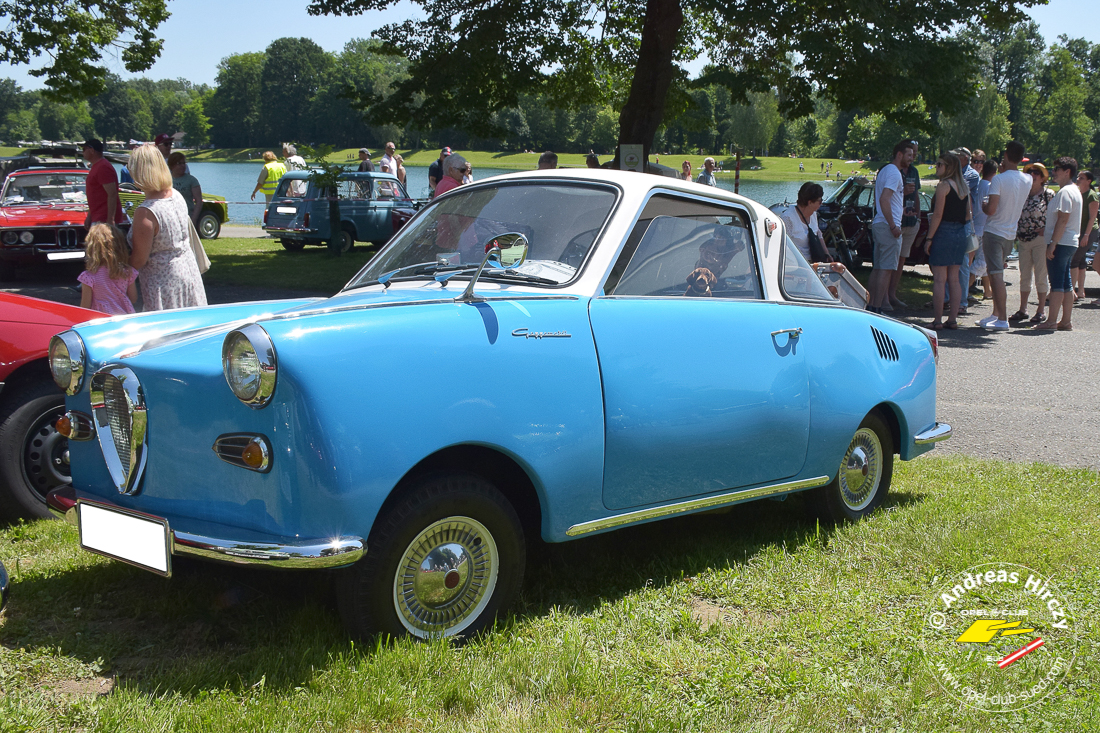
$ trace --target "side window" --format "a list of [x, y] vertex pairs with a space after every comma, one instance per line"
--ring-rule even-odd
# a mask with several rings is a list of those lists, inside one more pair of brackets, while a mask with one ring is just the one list
[[837, 302], [826, 288], [810, 264], [805, 259], [789, 237], [785, 235], [782, 262], [783, 273], [782, 286], [785, 295], [793, 299], [814, 300], [830, 302]]
[[862, 187], [859, 193], [858, 206], [874, 208], [874, 186]]
[[397, 185], [394, 181], [379, 180], [376, 187], [375, 198], [381, 200], [391, 200], [400, 196], [397, 189]]
[[750, 236], [740, 217], [724, 212], [725, 216], [708, 215], [680, 217], [656, 216], [649, 223], [614, 290], [615, 295], [742, 298], [759, 299], [762, 295]]

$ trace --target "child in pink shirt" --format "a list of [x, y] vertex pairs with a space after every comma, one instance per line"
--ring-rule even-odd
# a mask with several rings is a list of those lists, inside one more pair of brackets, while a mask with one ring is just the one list
[[134, 304], [138, 297], [135, 283], [138, 273], [128, 265], [129, 255], [124, 234], [114, 225], [99, 223], [92, 226], [87, 235], [85, 245], [85, 260], [86, 270], [77, 278], [82, 284], [81, 307], [116, 315], [135, 313]]

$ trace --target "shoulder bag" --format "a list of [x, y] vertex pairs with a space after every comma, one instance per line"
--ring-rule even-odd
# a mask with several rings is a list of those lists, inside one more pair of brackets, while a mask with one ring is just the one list
[[195, 257], [200, 275], [209, 270], [211, 263], [202, 244], [200, 237], [192, 221], [190, 215], [187, 218], [190, 242], [191, 248]]
[[795, 207], [800, 217], [807, 227], [808, 237], [808, 245], [812, 263], [823, 262], [830, 262], [832, 259], [826, 247], [809, 224], [807, 219], [796, 205]]

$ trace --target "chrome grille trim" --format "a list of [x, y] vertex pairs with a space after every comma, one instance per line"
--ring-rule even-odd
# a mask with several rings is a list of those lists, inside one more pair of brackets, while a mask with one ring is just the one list
[[133, 370], [119, 365], [108, 365], [96, 372], [90, 381], [90, 396], [95, 425], [104, 459], [117, 489], [121, 494], [134, 495], [140, 492], [140, 482], [146, 463], [146, 439], [147, 417], [143, 390]]
[[880, 357], [885, 360], [894, 361], [898, 361], [900, 357], [895, 342], [886, 334], [873, 326], [870, 326]]

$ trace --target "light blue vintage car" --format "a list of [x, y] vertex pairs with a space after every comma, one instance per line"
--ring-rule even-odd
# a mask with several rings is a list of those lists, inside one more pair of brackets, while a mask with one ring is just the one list
[[911, 460], [951, 433], [935, 416], [937, 340], [930, 331], [838, 304], [785, 236], [780, 219], [754, 202], [715, 188], [643, 174], [585, 170], [515, 174], [460, 187], [426, 206], [343, 290], [330, 299], [235, 304], [98, 320], [62, 333], [50, 345], [53, 376], [66, 390], [73, 486], [50, 494], [52, 511], [79, 526], [84, 548], [168, 576], [178, 555], [289, 568], [335, 568], [341, 613], [352, 634], [470, 635], [483, 628], [516, 596], [525, 570], [525, 536], [559, 542], [642, 522], [802, 491], [829, 521], [857, 520], [881, 505], [889, 489], [894, 455]]

